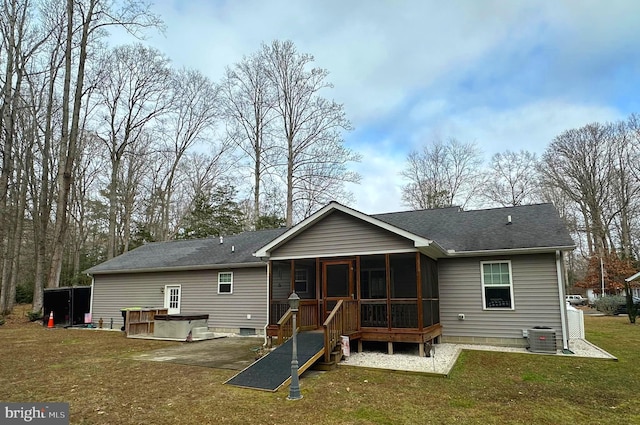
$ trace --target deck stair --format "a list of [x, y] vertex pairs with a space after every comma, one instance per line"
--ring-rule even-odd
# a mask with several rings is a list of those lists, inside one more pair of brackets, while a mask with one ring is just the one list
[[[227, 384], [242, 387], [275, 392], [283, 386], [289, 384], [291, 376], [292, 339], [288, 339], [284, 344], [280, 345], [272, 351], [259, 359], [248, 367], [225, 382]], [[299, 366], [298, 375], [300, 375], [318, 360], [324, 356], [324, 336], [322, 332], [311, 331], [299, 333], [297, 337], [297, 353]]]
[[330, 355], [330, 360], [328, 361], [321, 359], [314, 364], [313, 367], [314, 370], [327, 371], [333, 370], [337, 368], [338, 363], [342, 360], [343, 356], [343, 351], [338, 347], [332, 351]]

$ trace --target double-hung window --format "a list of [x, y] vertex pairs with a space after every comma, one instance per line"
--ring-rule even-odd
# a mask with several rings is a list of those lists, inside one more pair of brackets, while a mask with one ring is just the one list
[[512, 273], [510, 261], [503, 261], [481, 262], [481, 275], [482, 287], [483, 309], [505, 309], [514, 310]]
[[233, 294], [233, 272], [218, 272], [218, 294]]
[[308, 293], [308, 273], [306, 269], [295, 269], [295, 276], [294, 289], [296, 293]]

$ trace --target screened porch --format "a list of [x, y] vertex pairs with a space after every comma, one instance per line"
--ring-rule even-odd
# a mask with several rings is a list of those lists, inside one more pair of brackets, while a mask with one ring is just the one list
[[392, 352], [392, 342], [409, 342], [421, 344], [419, 353], [423, 354], [422, 344], [440, 336], [437, 262], [418, 252], [409, 252], [333, 258], [318, 258], [283, 260], [272, 260], [269, 264], [270, 302], [268, 336], [277, 338], [282, 332], [279, 323], [289, 310], [288, 297], [294, 290], [301, 299], [298, 322], [301, 331], [321, 328], [330, 317], [339, 303], [350, 323], [344, 331], [358, 341], [380, 341], [389, 342], [389, 351]]

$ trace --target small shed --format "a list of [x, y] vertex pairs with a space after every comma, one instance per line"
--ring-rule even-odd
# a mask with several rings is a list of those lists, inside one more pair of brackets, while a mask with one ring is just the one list
[[[48, 288], [44, 290], [43, 304], [44, 308], [43, 322], [46, 327], [51, 312], [53, 312], [54, 324], [64, 326], [75, 326], [84, 325], [86, 316], [90, 312], [91, 290], [91, 286], [77, 286], [73, 287]], [[91, 323], [90, 317], [87, 323]]]

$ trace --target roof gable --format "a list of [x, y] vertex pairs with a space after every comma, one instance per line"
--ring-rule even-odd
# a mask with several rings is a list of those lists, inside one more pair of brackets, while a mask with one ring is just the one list
[[340, 211], [353, 217], [410, 240], [415, 247], [419, 247], [426, 248], [435, 243], [432, 240], [399, 227], [391, 223], [386, 222], [352, 209], [333, 201], [297, 225], [293, 227], [257, 251], [255, 255], [258, 257], [269, 257], [272, 251], [282, 246], [328, 216], [335, 211]]
[[319, 220], [301, 230], [292, 238], [270, 251], [270, 259], [276, 259], [281, 258], [285, 259], [302, 258], [329, 257], [374, 254], [393, 252], [415, 251], [414, 241], [355, 217], [342, 211], [334, 209]]

